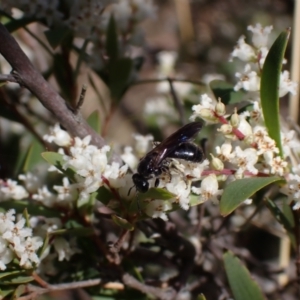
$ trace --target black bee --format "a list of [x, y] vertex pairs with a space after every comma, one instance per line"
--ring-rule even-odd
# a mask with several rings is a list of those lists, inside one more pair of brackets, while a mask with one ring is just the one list
[[[182, 159], [193, 162], [201, 162], [204, 156], [201, 148], [192, 142], [197, 134], [202, 128], [202, 122], [192, 122], [182, 127], [159, 144], [144, 156], [140, 161], [137, 168], [137, 173], [133, 174], [132, 179], [135, 185], [137, 191], [143, 193], [147, 192], [149, 188], [149, 184], [148, 180], [152, 178], [157, 177], [168, 170], [169, 161], [168, 158], [173, 158]], [[155, 187], [157, 187], [160, 179], [156, 178]]]

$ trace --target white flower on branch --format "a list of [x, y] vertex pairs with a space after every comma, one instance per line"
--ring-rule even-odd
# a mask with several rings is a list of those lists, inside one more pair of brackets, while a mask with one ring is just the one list
[[251, 92], [258, 91], [260, 88], [260, 78], [257, 73], [257, 72], [251, 69], [251, 65], [250, 64], [246, 64], [244, 70], [243, 74], [238, 72], [234, 75], [239, 79], [239, 82], [235, 85], [234, 90], [237, 91], [241, 89], [243, 89], [247, 91], [253, 91]]
[[250, 25], [246, 28], [253, 33], [252, 39], [253, 45], [257, 48], [259, 48], [267, 46], [268, 38], [273, 28], [273, 26], [267, 26], [263, 28], [261, 24], [258, 23], [254, 26]]
[[3, 194], [4, 195], [4, 199], [9, 199], [20, 200], [28, 197], [29, 194], [28, 193], [23, 186], [17, 184], [17, 182], [13, 180], [9, 179], [6, 181], [0, 181], [0, 190]]
[[17, 255], [20, 259], [20, 266], [22, 266], [25, 268], [32, 268], [34, 263], [34, 265], [38, 265], [40, 262], [40, 260], [36, 252], [43, 244], [42, 238], [38, 237], [27, 237], [25, 241], [21, 244], [16, 245], [14, 248]]
[[229, 60], [232, 60], [232, 58], [236, 57], [241, 60], [247, 62], [252, 61], [255, 59], [256, 55], [254, 50], [253, 47], [246, 43], [245, 42], [245, 36], [241, 36], [238, 41], [237, 44], [237, 45], [234, 49], [234, 50], [231, 54], [231, 59]]
[[71, 143], [71, 137], [67, 131], [61, 129], [59, 125], [60, 124], [55, 124], [53, 128], [52, 126], [50, 129], [50, 134], [47, 134], [43, 136], [44, 140], [50, 143], [54, 142], [56, 144], [59, 146], [69, 146]]
[[192, 187], [192, 192], [199, 195], [202, 198], [203, 202], [208, 200], [212, 200], [213, 202], [217, 202], [217, 197], [222, 194], [223, 191], [218, 189], [218, 182], [217, 178], [215, 174], [210, 174], [202, 180], [200, 188], [194, 187]]

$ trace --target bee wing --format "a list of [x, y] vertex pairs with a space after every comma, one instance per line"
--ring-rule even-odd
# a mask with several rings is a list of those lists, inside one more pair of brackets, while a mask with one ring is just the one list
[[156, 153], [156, 157], [155, 158], [154, 163], [156, 166], [160, 164], [164, 158], [165, 159], [179, 144], [186, 142], [191, 141], [195, 138], [196, 134], [200, 131], [203, 125], [202, 122], [193, 122], [187, 124], [179, 129], [164, 140], [161, 143], [148, 153], [148, 154], [152, 153]]

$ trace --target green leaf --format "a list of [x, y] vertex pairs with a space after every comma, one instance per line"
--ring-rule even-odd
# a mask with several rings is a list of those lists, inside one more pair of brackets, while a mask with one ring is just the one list
[[198, 294], [197, 300], [206, 300], [206, 296], [205, 298], [204, 294], [200, 294], [199, 296]]
[[205, 200], [201, 197], [199, 195], [191, 194], [190, 196], [190, 200], [189, 202], [191, 207], [194, 206], [201, 204], [205, 202]]
[[245, 94], [245, 92], [241, 91], [235, 91], [233, 85], [224, 81], [220, 80], [214, 80], [209, 83], [209, 85], [214, 95], [217, 100], [220, 98], [222, 103], [226, 104], [224, 105], [239, 103], [242, 101]]
[[237, 208], [238, 206], [255, 193], [264, 187], [272, 183], [279, 181], [283, 181], [282, 177], [255, 177], [253, 178], [246, 178], [238, 180], [232, 182], [225, 188], [221, 198], [220, 205], [220, 211], [223, 216], [225, 216], [229, 214]]
[[61, 213], [56, 209], [57, 210], [47, 207], [43, 206], [42, 204], [36, 201], [30, 200], [28, 201], [24, 200], [20, 201], [15, 200], [13, 201], [6, 201], [0, 202], [0, 208], [1, 208], [6, 211], [13, 208], [15, 209], [17, 214], [22, 214], [26, 208], [27, 209], [28, 214], [32, 216], [43, 216], [51, 218], [52, 217], [61, 217]]
[[54, 166], [58, 169], [70, 179], [73, 181], [74, 181], [74, 177], [76, 173], [74, 169], [69, 168], [65, 170], [62, 165], [66, 162], [63, 159], [63, 155], [55, 152], [44, 152], [40, 154], [47, 162]]
[[66, 55], [60, 54], [58, 53], [54, 55], [53, 66], [53, 73], [59, 86], [64, 97], [68, 102], [71, 102], [74, 98], [74, 90], [76, 86], [74, 79], [73, 68], [69, 61], [66, 57]]
[[239, 259], [234, 256], [231, 252], [226, 252], [223, 256], [225, 267], [225, 269], [230, 286], [235, 300], [266, 300], [259, 287], [256, 282], [252, 279], [250, 274], [246, 267], [242, 265]]
[[22, 284], [23, 285], [19, 285], [15, 290], [12, 296], [12, 299], [19, 299], [19, 297], [27, 292], [28, 290], [26, 285]]
[[53, 50], [62, 43], [63, 43], [64, 40], [72, 35], [72, 31], [69, 27], [65, 26], [60, 26], [53, 29], [47, 30], [44, 33], [47, 39]]
[[48, 235], [53, 236], [68, 235], [74, 237], [79, 237], [84, 236], [82, 237], [91, 236], [95, 233], [94, 232], [92, 228], [80, 227], [79, 228], [61, 229], [53, 231]]
[[107, 28], [106, 35], [106, 42], [105, 46], [106, 48], [106, 52], [108, 56], [110, 61], [114, 60], [118, 58], [119, 53], [118, 36], [116, 23], [113, 15], [111, 15]]
[[291, 233], [292, 233], [293, 229], [293, 226], [278, 207], [275, 202], [268, 198], [267, 198], [265, 202], [267, 207], [271, 212], [278, 222], [283, 225], [286, 230]]
[[95, 111], [91, 113], [87, 120], [88, 123], [91, 128], [93, 128], [99, 135], [101, 132], [101, 125], [100, 116], [98, 110], [95, 110]]
[[0, 299], [7, 299], [9, 298], [5, 298], [9, 295], [14, 294], [15, 290], [16, 289], [12, 289], [8, 287], [8, 289], [4, 289], [0, 288]]
[[111, 66], [109, 74], [109, 88], [113, 99], [116, 100], [120, 100], [120, 99], [124, 93], [130, 81], [130, 77], [132, 72], [132, 66], [133, 68], [132, 60], [129, 58], [121, 58], [117, 60], [111, 65]]
[[28, 276], [28, 274], [26, 271], [22, 270], [16, 270], [18, 271], [5, 272], [1, 272], [0, 275], [1, 282], [0, 280], [0, 285], [15, 284], [22, 284], [30, 282], [34, 280], [35, 279], [31, 276]]
[[271, 138], [275, 140], [276, 144], [279, 149], [281, 158], [283, 156], [280, 133], [279, 108], [279, 91], [280, 77], [283, 59], [287, 44], [290, 33], [290, 28], [280, 34], [271, 47], [268, 53], [262, 70], [260, 91], [261, 103], [266, 127]]
[[142, 201], [146, 199], [151, 199], [168, 200], [174, 198], [175, 196], [174, 194], [170, 192], [165, 189], [159, 188], [151, 188], [145, 193], [140, 193], [138, 194], [138, 198], [141, 202]]
[[16, 271], [0, 272], [0, 277], [1, 281], [7, 277], [21, 275], [19, 274], [24, 274], [24, 271], [22, 271], [16, 270]]
[[115, 198], [114, 197], [111, 191], [106, 188], [103, 186], [102, 186], [97, 190], [96, 195], [96, 199], [105, 205], [107, 205], [111, 199]]
[[287, 198], [284, 198], [283, 201], [283, 205], [282, 210], [285, 217], [288, 221], [291, 226], [291, 227], [295, 227], [295, 223], [294, 216], [292, 210], [292, 209], [288, 203]]
[[10, 32], [10, 33], [15, 31], [21, 28], [26, 26], [35, 21], [36, 21], [35, 17], [24, 17], [26, 18], [17, 19], [13, 19], [9, 22], [5, 24], [6, 29]]
[[116, 225], [117, 225], [123, 229], [131, 231], [134, 229], [134, 226], [125, 219], [120, 217], [116, 215], [112, 215], [112, 219]]
[[34, 138], [33, 137], [32, 141], [31, 145], [30, 145], [26, 155], [25, 160], [22, 169], [23, 173], [24, 172], [32, 171], [35, 166], [43, 161], [41, 154], [44, 149], [44, 147], [40, 144], [41, 143]]

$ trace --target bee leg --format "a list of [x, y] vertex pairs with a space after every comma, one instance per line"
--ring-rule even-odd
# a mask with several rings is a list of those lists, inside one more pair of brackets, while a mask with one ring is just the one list
[[154, 185], [156, 187], [158, 187], [159, 183], [159, 178], [156, 178]]
[[140, 215], [142, 215], [142, 213], [139, 201], [138, 194], [137, 192], [136, 194], [136, 198], [137, 208]]

